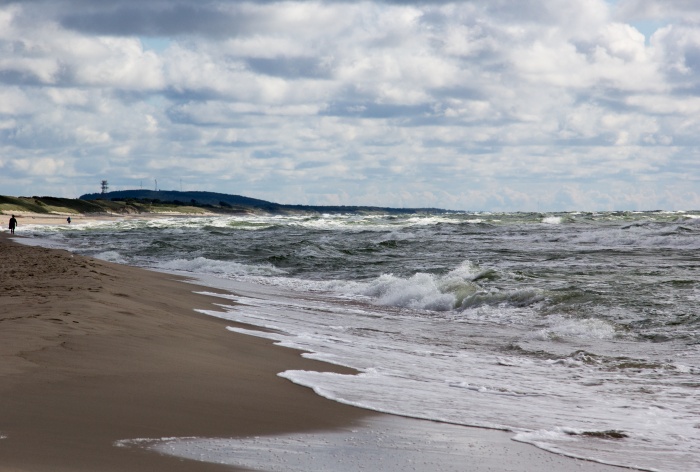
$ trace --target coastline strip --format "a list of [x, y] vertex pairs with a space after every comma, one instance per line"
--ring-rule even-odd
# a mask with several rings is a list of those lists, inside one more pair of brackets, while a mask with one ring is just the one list
[[329, 429], [355, 422], [374, 413], [330, 401], [275, 375], [289, 368], [349, 372], [342, 368], [303, 358], [296, 351], [275, 346], [266, 340], [234, 333], [224, 329], [233, 323], [196, 313], [194, 308], [210, 308], [222, 299], [193, 293], [197, 288], [170, 275], [95, 260], [64, 251], [16, 244], [5, 234], [0, 234], [3, 268], [0, 274], [1, 313], [0, 321], [0, 436], [0, 471], [202, 471], [235, 470], [230, 467], [182, 460], [137, 448], [116, 448], [115, 441], [132, 438], [157, 438], [175, 436], [220, 437], [258, 435], [305, 430]]
[[[202, 472], [245, 470], [235, 467], [183, 459], [136, 447], [114, 447], [117, 441], [145, 438], [158, 439], [169, 437], [227, 438], [310, 432], [351, 431], [354, 436], [367, 422], [397, 431], [411, 431], [419, 437], [441, 424], [380, 414], [331, 401], [276, 375], [286, 370], [313, 370], [352, 373], [349, 369], [304, 358], [297, 351], [273, 345], [269, 340], [232, 332], [225, 328], [237, 324], [198, 313], [194, 309], [215, 309], [222, 299], [192, 292], [203, 289], [172, 275], [105, 262], [59, 250], [16, 244], [6, 233], [0, 233], [0, 252], [4, 264], [0, 273], [0, 432], [0, 472], [137, 472], [141, 471]], [[467, 462], [464, 470], [536, 471], [545, 470], [613, 471], [619, 468], [563, 457], [512, 441], [510, 433], [464, 427]], [[384, 445], [375, 444], [381, 459]], [[425, 445], [414, 443], [418, 455]]]

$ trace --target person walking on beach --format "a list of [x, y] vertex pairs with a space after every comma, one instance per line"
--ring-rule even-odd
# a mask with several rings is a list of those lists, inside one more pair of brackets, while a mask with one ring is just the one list
[[16, 226], [17, 226], [17, 221], [14, 215], [12, 215], [9, 221], [9, 227], [11, 234], [14, 234]]

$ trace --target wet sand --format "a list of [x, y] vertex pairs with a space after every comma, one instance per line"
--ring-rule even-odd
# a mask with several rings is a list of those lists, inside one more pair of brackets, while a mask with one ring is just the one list
[[[298, 351], [274, 346], [268, 340], [233, 333], [224, 329], [234, 323], [194, 312], [195, 308], [212, 310], [222, 299], [192, 293], [199, 288], [170, 275], [89, 259], [64, 251], [14, 244], [6, 231], [0, 234], [0, 304], [0, 467], [0, 471], [52, 472], [225, 471], [244, 469], [175, 458], [137, 447], [114, 447], [116, 441], [135, 438], [192, 437], [241, 437], [298, 432], [356, 431], [366, 424], [419, 431], [431, 423], [382, 415], [330, 401], [275, 375], [288, 369], [317, 370], [351, 373], [347, 369], [302, 358]], [[472, 439], [473, 454], [465, 464], [464, 471], [538, 471], [549, 470], [612, 471], [621, 469], [565, 458], [511, 441], [508, 433], [463, 427]], [[308, 470], [333, 470], [332, 463]], [[436, 465], [422, 470], [442, 470]], [[348, 457], [357, 452], [348, 448]], [[375, 470], [394, 470], [383, 466]]]

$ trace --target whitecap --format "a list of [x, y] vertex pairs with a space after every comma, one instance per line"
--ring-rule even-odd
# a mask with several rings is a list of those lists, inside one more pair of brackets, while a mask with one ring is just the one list
[[586, 319], [578, 319], [559, 315], [555, 315], [547, 318], [548, 327], [538, 330], [531, 334], [532, 339], [547, 340], [561, 338], [573, 338], [598, 339], [602, 340], [615, 338], [616, 332], [614, 325], [604, 320], [592, 318]]
[[162, 270], [191, 272], [199, 274], [207, 274], [228, 277], [256, 275], [279, 275], [286, 272], [269, 264], [252, 265], [250, 264], [243, 264], [233, 261], [214, 260], [202, 257], [198, 257], [193, 259], [176, 259], [158, 263], [155, 268]]

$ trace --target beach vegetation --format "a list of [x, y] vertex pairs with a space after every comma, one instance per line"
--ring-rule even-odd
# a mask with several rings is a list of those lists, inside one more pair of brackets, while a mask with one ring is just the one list
[[69, 215], [86, 214], [90, 215], [125, 214], [171, 213], [184, 214], [209, 214], [214, 207], [206, 209], [200, 206], [193, 206], [181, 201], [175, 202], [162, 202], [158, 199], [127, 199], [119, 198], [88, 200], [63, 198], [47, 196], [17, 197], [9, 196], [0, 196], [0, 214], [20, 213]]
[[186, 192], [165, 191], [127, 190], [94, 194], [87, 194], [75, 199], [46, 196], [18, 197], [0, 196], [0, 214], [11, 212], [21, 212], [43, 214], [58, 214], [62, 215], [83, 214], [97, 215], [102, 214], [181, 214], [194, 215], [217, 214], [316, 214], [320, 213], [363, 214], [381, 214], [385, 215], [430, 212], [449, 212], [445, 210], [433, 209], [393, 208], [357, 206], [320, 206], [280, 204], [243, 196], [199, 191]]

